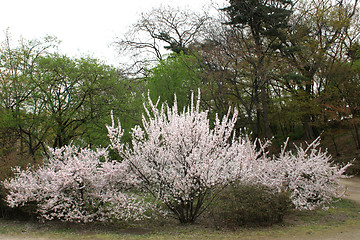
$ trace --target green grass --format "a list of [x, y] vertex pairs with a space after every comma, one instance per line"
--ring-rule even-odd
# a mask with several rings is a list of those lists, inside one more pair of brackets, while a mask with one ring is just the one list
[[0, 219], [0, 239], [4, 239], [7, 236], [22, 238], [39, 238], [55, 240], [60, 239], [75, 239], [79, 240], [92, 239], [92, 240], [109, 239], [204, 239], [285, 239], [290, 236], [297, 235], [299, 236], [313, 234], [319, 234], [338, 230], [356, 228], [360, 228], [360, 206], [354, 202], [347, 200], [340, 200], [333, 205], [328, 211], [316, 210], [318, 211], [293, 211], [286, 216], [283, 223], [267, 227], [240, 227], [236, 230], [232, 229], [217, 229], [210, 224], [206, 219], [200, 219], [199, 224], [189, 225], [182, 225], [170, 220], [164, 220], [153, 222], [146, 222], [130, 224], [126, 225], [122, 224], [85, 224], [63, 223], [50, 222], [46, 223], [15, 221]]

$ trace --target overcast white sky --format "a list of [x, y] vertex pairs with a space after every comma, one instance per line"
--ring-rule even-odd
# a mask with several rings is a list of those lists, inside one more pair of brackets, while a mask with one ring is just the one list
[[60, 46], [61, 52], [73, 56], [79, 56], [82, 54], [89, 54], [95, 58], [99, 58], [106, 61], [110, 64], [115, 64], [120, 57], [115, 55], [115, 50], [108, 45], [114, 40], [116, 35], [126, 32], [129, 26], [137, 20], [139, 13], [163, 5], [186, 7], [191, 9], [200, 11], [202, 7], [213, 1], [220, 3], [227, 0], [60, 0], [1, 0], [0, 29], [0, 41], [4, 40], [4, 33], [8, 27], [11, 34], [15, 40], [22, 36], [26, 39], [41, 38], [47, 35], [52, 35], [58, 37], [62, 42]]

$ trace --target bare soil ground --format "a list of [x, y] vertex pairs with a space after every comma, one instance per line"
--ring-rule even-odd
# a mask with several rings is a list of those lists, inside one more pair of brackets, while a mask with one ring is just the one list
[[341, 182], [343, 184], [347, 187], [347, 191], [344, 197], [345, 198], [355, 201], [359, 203], [360, 203], [360, 177], [354, 177], [352, 178], [346, 179], [342, 179]]

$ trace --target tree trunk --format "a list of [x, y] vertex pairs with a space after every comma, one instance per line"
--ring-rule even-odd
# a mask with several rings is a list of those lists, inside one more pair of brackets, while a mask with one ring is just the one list
[[268, 114], [268, 97], [266, 91], [266, 85], [267, 84], [263, 83], [261, 89], [261, 97], [263, 113], [263, 119], [264, 125], [265, 137], [268, 139], [272, 138], [271, 137], [270, 128], [270, 124]]
[[358, 128], [356, 124], [357, 123], [354, 123], [355, 137], [355, 142], [357, 149], [360, 149], [360, 138]]

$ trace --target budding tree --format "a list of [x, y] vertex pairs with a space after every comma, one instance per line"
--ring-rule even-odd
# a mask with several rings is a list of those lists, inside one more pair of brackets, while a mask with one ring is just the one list
[[109, 161], [106, 149], [99, 149], [95, 151], [86, 148], [80, 149], [73, 146], [68, 146], [58, 149], [52, 150], [51, 155], [46, 163], [37, 169], [29, 168], [25, 170], [15, 169], [15, 177], [9, 180], [4, 181], [5, 188], [8, 189], [9, 193], [6, 199], [10, 207], [22, 206], [27, 203], [34, 202], [37, 204], [37, 211], [44, 220], [58, 219], [64, 221], [87, 222], [98, 221], [125, 220], [141, 218], [145, 210], [145, 204], [134, 195], [129, 192], [125, 193], [123, 191], [128, 189], [131, 185], [135, 183], [136, 179], [130, 176], [126, 165], [113, 161]]

